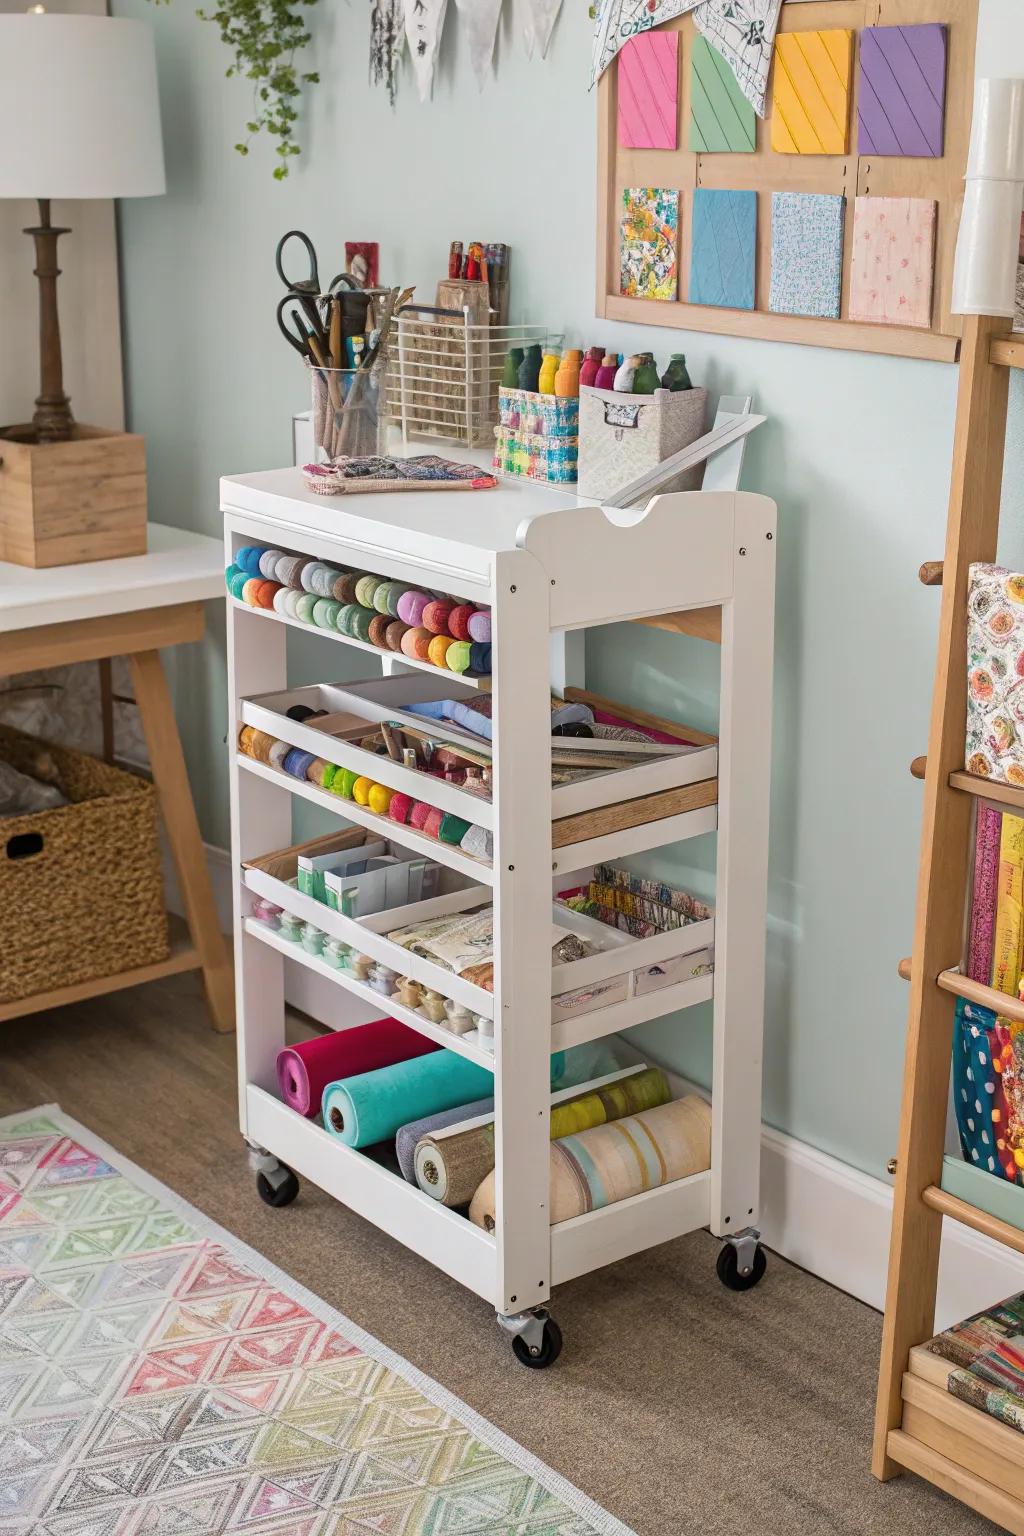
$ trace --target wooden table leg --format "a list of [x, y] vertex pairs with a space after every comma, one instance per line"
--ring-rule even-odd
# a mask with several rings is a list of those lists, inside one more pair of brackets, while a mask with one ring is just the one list
[[175, 865], [190, 932], [201, 959], [206, 992], [214, 1027], [223, 1033], [235, 1029], [233, 976], [220, 928], [206, 866], [204, 852], [170, 693], [158, 650], [134, 652], [129, 657], [135, 694], [148, 748], [153, 778], [159, 793], [161, 809]]

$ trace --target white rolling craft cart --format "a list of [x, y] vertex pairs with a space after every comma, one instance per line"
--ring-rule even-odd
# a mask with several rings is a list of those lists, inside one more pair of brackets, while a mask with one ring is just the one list
[[[380, 494], [327, 498], [307, 492], [298, 468], [223, 479], [221, 489], [228, 562], [240, 547], [257, 543], [492, 606], [492, 679], [469, 679], [403, 658], [384, 679], [368, 654], [365, 684], [340, 684], [330, 695], [380, 721], [404, 703], [493, 685], [494, 803], [341, 743], [331, 756], [397, 790], [408, 790], [493, 831], [493, 862], [483, 862], [235, 751], [231, 765], [240, 1116], [268, 1203], [286, 1205], [306, 1178], [491, 1303], [525, 1365], [550, 1364], [562, 1341], [545, 1308], [554, 1285], [704, 1226], [725, 1240], [717, 1267], [725, 1285], [744, 1290], [764, 1274], [758, 1219], [776, 507], [763, 496], [726, 489], [657, 496], [642, 512], [601, 508], [554, 489], [510, 481], [486, 492]], [[337, 1029], [388, 1013], [494, 1072], [498, 1225], [489, 1234], [287, 1107], [276, 1094], [275, 1058], [284, 1040], [284, 956], [323, 974], [324, 1022]], [[295, 794], [449, 867], [452, 888], [404, 916], [427, 916], [494, 899], [496, 943], [493, 995], [397, 947], [384, 936], [396, 914], [358, 922], [319, 907], [318, 923], [399, 972], [414, 976], [494, 1020], [493, 1052], [450, 1033], [303, 951], [249, 916], [254, 898], [269, 889], [247, 862], [290, 845]], [[714, 998], [711, 1169], [553, 1226], [548, 1217], [550, 1054]], [[552, 790], [549, 691], [584, 682], [577, 634], [589, 626], [721, 606], [721, 737], [686, 754]], [[716, 911], [689, 948], [714, 943], [715, 971], [552, 1023], [552, 993], [665, 958], [672, 934], [640, 940], [551, 973], [551, 893], [598, 862], [661, 847], [718, 829]], [[248, 723], [315, 751], [325, 738], [285, 718], [288, 690], [285, 616], [228, 599], [229, 741]], [[336, 633], [298, 626], [324, 638], [326, 676], [338, 644], [382, 654]], [[709, 469], [705, 484], [728, 482], [723, 454]]]

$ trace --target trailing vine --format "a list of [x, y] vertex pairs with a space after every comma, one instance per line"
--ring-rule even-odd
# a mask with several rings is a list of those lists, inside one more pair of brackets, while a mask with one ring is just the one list
[[263, 131], [276, 139], [275, 155], [279, 158], [272, 175], [280, 181], [289, 175], [288, 161], [301, 152], [293, 130], [298, 117], [297, 102], [303, 86], [320, 83], [318, 72], [299, 72], [294, 59], [312, 39], [300, 10], [314, 5], [317, 0], [220, 0], [214, 11], [196, 10], [198, 18], [217, 24], [222, 42], [233, 52], [233, 61], [226, 71], [227, 78], [244, 77], [253, 84], [253, 111], [246, 125], [247, 137], [234, 145], [237, 152], [247, 156], [252, 138]]

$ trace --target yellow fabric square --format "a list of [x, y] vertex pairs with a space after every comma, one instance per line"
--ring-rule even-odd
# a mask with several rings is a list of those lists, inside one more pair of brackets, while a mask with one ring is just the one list
[[848, 150], [848, 126], [852, 55], [852, 32], [848, 30], [821, 30], [778, 34], [775, 45], [773, 107], [770, 142], [774, 152], [804, 154], [845, 154]]

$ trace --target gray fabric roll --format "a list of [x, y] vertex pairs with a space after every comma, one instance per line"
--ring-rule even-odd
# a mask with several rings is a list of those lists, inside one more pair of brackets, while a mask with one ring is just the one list
[[416, 1184], [414, 1157], [416, 1145], [423, 1136], [482, 1115], [494, 1113], [494, 1097], [488, 1097], [411, 1122], [401, 1127], [396, 1134], [396, 1154], [403, 1177], [412, 1184]]

